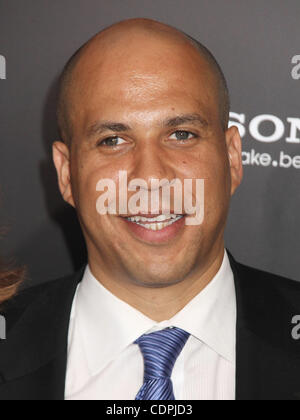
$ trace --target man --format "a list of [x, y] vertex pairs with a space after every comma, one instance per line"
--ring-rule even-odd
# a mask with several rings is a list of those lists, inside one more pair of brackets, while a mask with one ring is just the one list
[[[58, 113], [61, 141], [54, 143], [53, 154], [63, 199], [76, 208], [88, 248], [88, 266], [76, 275], [27, 290], [7, 306], [6, 312], [9, 325], [8, 338], [0, 347], [1, 399], [97, 399], [160, 400], [300, 399], [300, 346], [293, 333], [293, 320], [300, 310], [300, 284], [240, 265], [224, 248], [224, 232], [230, 199], [242, 180], [241, 141], [237, 128], [228, 128], [229, 102], [227, 86], [221, 69], [205, 47], [173, 28], [150, 20], [134, 19], [117, 24], [101, 32], [79, 50], [68, 63], [62, 76]], [[199, 224], [190, 224], [193, 214], [185, 208], [180, 212], [174, 204], [167, 213], [161, 204], [157, 214], [149, 210], [101, 213], [98, 204], [101, 179], [108, 179], [120, 187], [120, 171], [126, 174], [128, 181], [144, 180], [143, 192], [151, 192], [154, 179], [167, 181], [204, 180], [204, 217]], [[119, 205], [122, 196], [116, 196]]]

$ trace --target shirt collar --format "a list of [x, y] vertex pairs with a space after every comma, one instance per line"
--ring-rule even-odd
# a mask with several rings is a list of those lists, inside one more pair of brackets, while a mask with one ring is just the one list
[[74, 317], [76, 328], [80, 328], [80, 333], [91, 374], [97, 374], [119, 355], [127, 347], [143, 334], [173, 326], [182, 328], [196, 338], [210, 347], [221, 356], [233, 363], [235, 362], [236, 330], [236, 299], [233, 275], [227, 253], [225, 252], [222, 266], [214, 278], [203, 291], [202, 291], [171, 319], [159, 323], [147, 317], [136, 309], [118, 298], [103, 286], [92, 274], [88, 265], [77, 292], [72, 313]]

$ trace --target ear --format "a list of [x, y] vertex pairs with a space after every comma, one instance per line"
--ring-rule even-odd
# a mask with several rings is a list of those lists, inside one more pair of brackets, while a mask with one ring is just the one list
[[72, 206], [75, 207], [75, 205], [72, 193], [70, 171], [70, 152], [68, 147], [65, 143], [61, 142], [55, 142], [53, 145], [53, 161], [57, 171], [59, 188], [64, 200]]
[[235, 126], [230, 127], [225, 134], [226, 138], [227, 151], [230, 165], [231, 181], [231, 195], [233, 195], [241, 183], [243, 178], [242, 152], [242, 141], [239, 132], [238, 128]]

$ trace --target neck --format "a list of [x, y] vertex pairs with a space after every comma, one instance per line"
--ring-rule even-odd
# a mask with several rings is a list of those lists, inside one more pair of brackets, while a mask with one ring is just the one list
[[224, 257], [224, 245], [215, 255], [208, 259], [205, 265], [200, 269], [196, 270], [186, 279], [176, 284], [165, 287], [155, 288], [151, 288], [137, 285], [133, 283], [124, 283], [120, 282], [120, 276], [111, 276], [111, 273], [106, 273], [101, 270], [99, 266], [91, 261], [89, 261], [89, 265], [92, 272], [96, 279], [101, 279], [101, 284], [114, 295], [139, 311], [149, 318], [157, 322], [168, 320], [178, 313], [182, 309], [211, 282], [221, 267]]

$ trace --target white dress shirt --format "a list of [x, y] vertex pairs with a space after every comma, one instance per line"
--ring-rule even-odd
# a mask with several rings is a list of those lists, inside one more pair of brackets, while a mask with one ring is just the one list
[[65, 400], [134, 400], [143, 383], [144, 366], [143, 357], [138, 345], [132, 343], [142, 335], [172, 326], [181, 328], [191, 334], [183, 350], [177, 360], [171, 377], [176, 400], [235, 400], [236, 342], [236, 300], [234, 280], [227, 253], [225, 252], [223, 263], [218, 273], [205, 289], [194, 298], [170, 320], [159, 322], [152, 320], [111, 293], [93, 276], [88, 266], [74, 298], [69, 329], [69, 344], [65, 396]]

